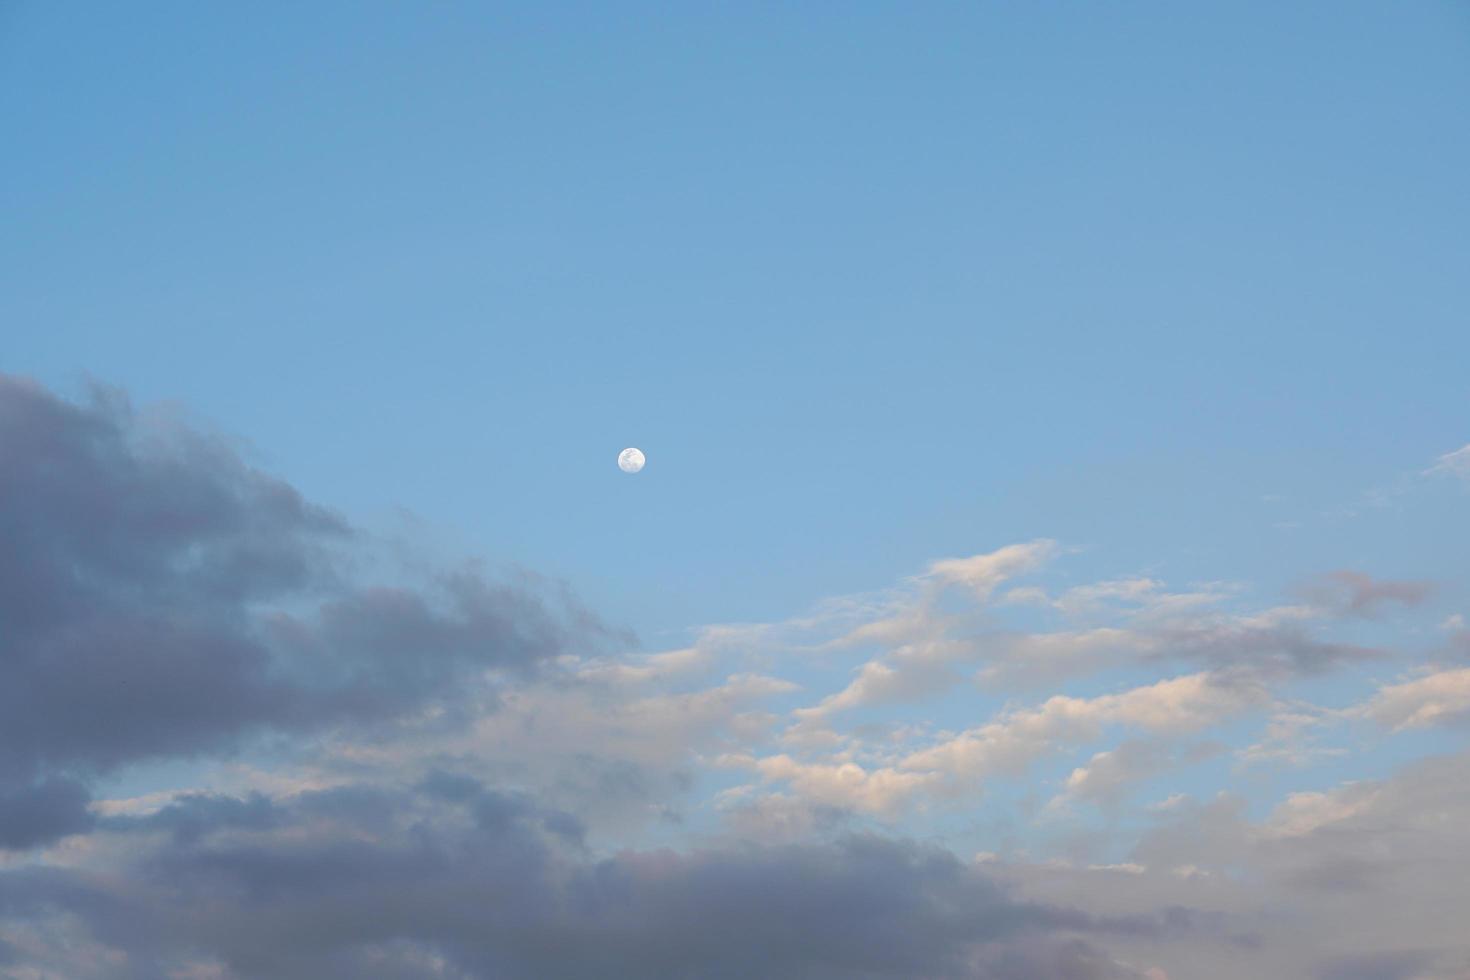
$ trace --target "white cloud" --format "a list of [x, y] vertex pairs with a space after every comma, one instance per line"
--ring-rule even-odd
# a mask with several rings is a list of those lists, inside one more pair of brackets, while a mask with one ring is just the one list
[[1315, 792], [1291, 793], [1270, 815], [1260, 832], [1268, 838], [1300, 837], [1314, 832], [1322, 828], [1348, 819], [1367, 810], [1376, 800], [1378, 790], [1372, 786], [1350, 787], [1331, 793]]
[[903, 769], [941, 772], [967, 782], [1021, 771], [1034, 760], [1058, 747], [1097, 739], [1104, 725], [1117, 724], [1154, 733], [1179, 734], [1201, 730], [1266, 701], [1265, 689], [1253, 681], [1225, 679], [1213, 673], [1201, 673], [1164, 680], [1120, 693], [1090, 699], [1056, 695], [1036, 708], [1012, 711], [993, 721], [906, 756], [901, 763]]
[[696, 646], [661, 653], [645, 655], [636, 659], [632, 663], [601, 660], [588, 662], [576, 668], [575, 672], [577, 676], [590, 681], [620, 684], [637, 684], [663, 679], [695, 671], [711, 664], [713, 657], [709, 650]]
[[969, 557], [937, 560], [930, 565], [926, 577], [940, 584], [962, 585], [968, 588], [982, 601], [988, 599], [996, 587], [1006, 580], [1038, 568], [1054, 555], [1057, 549], [1056, 542], [1048, 539], [1040, 539], [1027, 543], [1005, 546], [993, 552]]
[[1064, 792], [1052, 800], [1050, 806], [1059, 807], [1074, 801], [1092, 802], [1104, 806], [1114, 806], [1122, 800], [1134, 784], [1159, 772], [1172, 761], [1168, 747], [1150, 740], [1129, 740], [1112, 749], [1096, 752], [1085, 765], [1074, 768], [1064, 783]]
[[1369, 718], [1394, 731], [1470, 721], [1470, 668], [1458, 668], [1436, 672], [1412, 681], [1384, 687], [1366, 704], [1357, 709], [1355, 713]]
[[1458, 449], [1441, 455], [1436, 460], [1424, 473], [1428, 474], [1445, 474], [1458, 477], [1463, 479], [1470, 480], [1470, 443]]
[[768, 782], [783, 782], [789, 785], [798, 798], [809, 802], [892, 817], [921, 790], [931, 786], [938, 778], [935, 774], [906, 772], [886, 767], [868, 769], [854, 762], [799, 762], [785, 753], [758, 759], [728, 760], [748, 764]]

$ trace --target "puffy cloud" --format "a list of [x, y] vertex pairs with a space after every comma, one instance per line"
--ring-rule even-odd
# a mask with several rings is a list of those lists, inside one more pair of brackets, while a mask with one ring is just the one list
[[1371, 719], [1395, 731], [1439, 725], [1462, 724], [1470, 720], [1470, 668], [1457, 668], [1438, 671], [1414, 680], [1381, 688], [1370, 701], [1353, 712]]
[[1030, 542], [1006, 546], [989, 553], [963, 558], [941, 559], [930, 564], [926, 577], [937, 584], [965, 586], [979, 599], [988, 599], [998, 585], [1009, 579], [1038, 568], [1057, 552], [1057, 544], [1047, 538]]
[[[1171, 917], [1178, 930], [1171, 941], [1118, 936], [1106, 946], [1117, 959], [1162, 970], [1170, 977], [1224, 980], [1241, 976], [1398, 976], [1442, 980], [1466, 975], [1470, 954], [1463, 932], [1464, 882], [1470, 867], [1470, 754], [1463, 753], [1415, 762], [1386, 780], [1347, 782], [1332, 790], [1292, 793], [1258, 822], [1250, 819], [1246, 800], [1226, 793], [1200, 802], [1181, 795], [1155, 814], [1155, 824], [1125, 853], [1134, 873], [1106, 873], [1056, 862], [992, 861], [984, 865], [988, 872], [1037, 900], [1126, 917], [1147, 914]], [[1368, 972], [1400, 961], [1415, 968], [1406, 974]]]
[[690, 687], [684, 670], [632, 680], [607, 669], [616, 665], [600, 658], [590, 672], [575, 664], [565, 672], [521, 681], [502, 690], [493, 708], [458, 726], [401, 728], [388, 737], [372, 732], [339, 736], [327, 743], [316, 765], [328, 774], [347, 775], [364, 772], [421, 773], [451, 764], [488, 782], [513, 783], [551, 804], [575, 814], [600, 833], [634, 834], [650, 822], [679, 821], [683, 802], [699, 769], [721, 753], [744, 751], [774, 739], [779, 717], [761, 709], [768, 699], [787, 695], [799, 689], [789, 681], [761, 674], [737, 673]]
[[487, 670], [529, 676], [571, 649], [606, 650], [623, 641], [565, 593], [533, 583], [495, 584], [470, 568], [442, 570], [414, 583], [360, 584], [350, 572], [370, 544], [340, 517], [303, 499], [292, 487], [247, 465], [225, 442], [172, 421], [141, 415], [116, 391], [95, 387], [88, 404], [69, 404], [30, 382], [0, 375], [0, 616], [0, 665], [0, 789], [13, 803], [0, 847], [41, 843], [39, 813], [58, 836], [82, 828], [75, 797], [82, 778], [138, 761], [231, 750], [247, 735], [270, 731], [306, 732], [343, 724], [377, 727], [412, 716], [432, 703], [442, 712], [469, 696]]
[[782, 754], [754, 760], [754, 766], [766, 780], [787, 782], [802, 799], [833, 807], [858, 810], [884, 815], [894, 815], [920, 790], [935, 785], [935, 774], [908, 772], [886, 767], [867, 769], [854, 762], [830, 763], [802, 763]]
[[945, 651], [932, 647], [904, 649], [896, 655], [892, 664], [879, 660], [868, 661], [858, 669], [857, 674], [845, 689], [824, 698], [815, 706], [797, 709], [792, 713], [799, 723], [806, 724], [820, 722], [836, 712], [867, 705], [916, 701], [949, 688], [963, 679], [946, 663]]
[[1161, 771], [1171, 763], [1170, 754], [1166, 747], [1153, 740], [1131, 739], [1119, 744], [1116, 748], [1095, 753], [1085, 765], [1074, 768], [1064, 783], [1064, 794], [1057, 798], [1057, 802], [1077, 800], [1096, 803], [1108, 807], [1116, 807], [1136, 783]]
[[1352, 817], [1365, 811], [1374, 803], [1378, 789], [1371, 786], [1348, 787], [1335, 793], [1312, 792], [1291, 793], [1271, 814], [1261, 832], [1267, 836], [1277, 838], [1298, 837], [1314, 833], [1324, 827]]

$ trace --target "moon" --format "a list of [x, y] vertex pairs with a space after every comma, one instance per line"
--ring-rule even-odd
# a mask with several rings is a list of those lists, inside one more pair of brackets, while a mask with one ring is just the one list
[[620, 452], [617, 459], [618, 466], [625, 473], [637, 473], [644, 467], [646, 460], [644, 453], [639, 448], [629, 447]]

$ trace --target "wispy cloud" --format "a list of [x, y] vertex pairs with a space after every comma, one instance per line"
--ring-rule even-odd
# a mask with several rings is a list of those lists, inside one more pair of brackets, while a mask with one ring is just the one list
[[1470, 481], [1470, 443], [1458, 449], [1447, 453], [1438, 457], [1430, 467], [1424, 471], [1426, 475], [1447, 475]]

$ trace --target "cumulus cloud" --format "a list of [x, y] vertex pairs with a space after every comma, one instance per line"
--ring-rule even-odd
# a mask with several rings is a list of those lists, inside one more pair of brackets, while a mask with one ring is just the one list
[[854, 762], [826, 763], [801, 763], [784, 754], [752, 760], [752, 765], [767, 780], [787, 782], [801, 798], [825, 805], [865, 811], [882, 815], [893, 815], [919, 791], [935, 784], [936, 774], [907, 772], [888, 767], [868, 769]]
[[1437, 671], [1411, 681], [1385, 686], [1366, 704], [1354, 711], [1396, 731], [1440, 725], [1462, 725], [1470, 720], [1470, 667]]
[[1118, 936], [1107, 947], [1118, 959], [1198, 980], [1229, 980], [1242, 976], [1398, 976], [1368, 969], [1412, 961], [1416, 968], [1404, 976], [1439, 980], [1466, 975], [1470, 953], [1463, 934], [1464, 881], [1470, 865], [1470, 755], [1464, 752], [1415, 762], [1386, 780], [1346, 782], [1333, 789], [1293, 793], [1258, 820], [1252, 820], [1244, 798], [1226, 792], [1200, 801], [1182, 795], [1154, 814], [1154, 824], [1124, 853], [1132, 873], [1122, 874], [1060, 862], [991, 861], [983, 865], [992, 875], [1048, 903], [1123, 916], [1158, 913], [1173, 919], [1178, 942]]
[[304, 732], [340, 725], [380, 726], [434, 705], [452, 704], [488, 670], [528, 675], [570, 650], [614, 649], [622, 639], [560, 590], [491, 582], [471, 568], [444, 569], [413, 585], [360, 583], [349, 573], [365, 537], [340, 517], [306, 500], [289, 485], [249, 466], [221, 440], [181, 425], [158, 426], [136, 413], [120, 393], [97, 387], [86, 404], [72, 404], [25, 380], [0, 375], [0, 579], [0, 665], [0, 788], [12, 802], [0, 846], [34, 845], [39, 824], [25, 814], [55, 814], [46, 824], [58, 835], [86, 827], [76, 815], [78, 785], [126, 763], [230, 750], [248, 735], [269, 731]]
[[1086, 801], [1110, 808], [1119, 805], [1135, 784], [1165, 769], [1171, 762], [1169, 747], [1155, 740], [1129, 739], [1114, 748], [1095, 753], [1085, 765], [1074, 768], [1065, 781], [1063, 794], [1053, 801], [1059, 804], [1075, 801]]
[[1030, 542], [1006, 546], [990, 553], [961, 558], [941, 559], [930, 564], [926, 578], [944, 585], [959, 585], [971, 590], [978, 599], [987, 599], [1002, 582], [1038, 568], [1057, 552], [1057, 544], [1047, 538]]

